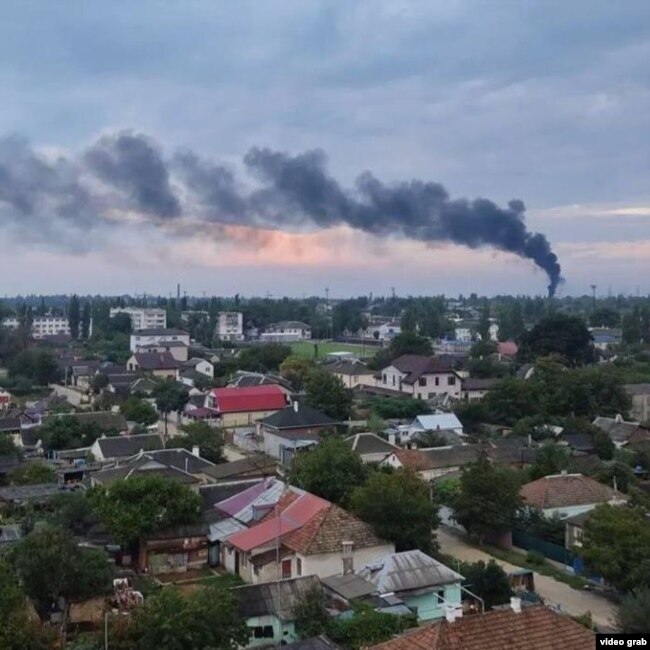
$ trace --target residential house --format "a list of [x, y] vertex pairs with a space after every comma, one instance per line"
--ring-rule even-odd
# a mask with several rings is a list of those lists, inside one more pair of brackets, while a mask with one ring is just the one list
[[384, 342], [389, 341], [401, 333], [401, 326], [399, 320], [393, 319], [388, 319], [377, 317], [373, 317], [368, 323], [365, 329], [359, 330], [356, 334], [357, 338], [366, 339], [371, 339]]
[[604, 351], [608, 351], [620, 345], [622, 341], [622, 330], [619, 328], [610, 328], [594, 327], [589, 329], [593, 339], [594, 346], [597, 350]]
[[445, 618], [445, 606], [461, 607], [461, 587], [464, 577], [419, 550], [412, 550], [399, 553], [394, 553], [374, 559], [359, 571], [359, 576], [375, 585], [380, 594], [393, 594], [402, 601], [417, 614], [419, 621], [427, 621]]
[[239, 460], [217, 464], [207, 472], [213, 479], [221, 483], [232, 483], [242, 481], [249, 481], [253, 478], [262, 478], [275, 475], [277, 465], [277, 461], [263, 454], [254, 454]]
[[416, 628], [386, 642], [371, 646], [369, 650], [566, 650], [593, 650], [597, 641], [594, 633], [586, 627], [570, 618], [542, 605], [535, 605], [522, 608], [520, 599], [512, 598], [510, 607], [497, 608], [482, 614], [463, 616], [462, 611], [450, 608], [444, 620], [422, 627]]
[[15, 435], [20, 433], [22, 426], [20, 417], [13, 415], [11, 416], [0, 417], [0, 435]]
[[349, 389], [353, 389], [359, 386], [374, 386], [376, 382], [374, 375], [374, 371], [369, 369], [365, 364], [357, 360], [341, 360], [325, 365], [324, 369], [342, 381], [345, 387]]
[[206, 395], [204, 402], [204, 408], [209, 409], [214, 412], [220, 426], [225, 427], [234, 427], [250, 425], [259, 419], [267, 417], [285, 408], [287, 401], [286, 393], [277, 385], [268, 385], [254, 386], [242, 388], [215, 388]]
[[127, 362], [127, 367], [129, 372], [141, 372], [149, 374], [155, 377], [177, 379], [179, 374], [180, 362], [173, 357], [168, 351], [164, 352], [139, 352], [132, 355]]
[[238, 614], [245, 622], [250, 631], [250, 638], [244, 648], [278, 646], [298, 640], [298, 632], [296, 628], [296, 610], [314, 589], [322, 589], [317, 576], [309, 575], [268, 583], [248, 585], [232, 589], [232, 593], [238, 604]]
[[4, 506], [13, 508], [28, 505], [43, 505], [49, 502], [55, 495], [66, 490], [56, 483], [43, 483], [30, 485], [18, 486], [0, 487], [0, 507]]
[[165, 309], [159, 308], [133, 307], [118, 307], [110, 309], [109, 315], [112, 319], [119, 314], [126, 314], [131, 318], [132, 331], [136, 332], [143, 330], [157, 330], [166, 329], [167, 323], [167, 314]]
[[216, 330], [217, 337], [222, 341], [238, 342], [244, 340], [243, 329], [243, 314], [240, 312], [219, 312]]
[[237, 370], [228, 382], [227, 387], [232, 388], [241, 388], [268, 385], [276, 385], [283, 389], [288, 396], [293, 390], [290, 382], [278, 375], [269, 373], [261, 373]]
[[630, 437], [639, 430], [640, 423], [635, 421], [625, 421], [621, 415], [617, 414], [614, 418], [604, 417], [598, 417], [593, 421], [593, 425], [597, 427], [606, 433], [614, 443], [617, 448], [621, 448], [628, 444]]
[[518, 352], [518, 348], [517, 344], [513, 341], [503, 341], [497, 343], [497, 350], [496, 355], [498, 360], [512, 360], [517, 356]]
[[214, 365], [208, 361], [204, 359], [197, 357], [193, 357], [182, 363], [182, 366], [187, 369], [191, 369], [198, 373], [203, 375], [208, 378], [213, 379], [214, 377]]
[[499, 380], [495, 378], [470, 378], [462, 379], [461, 388], [461, 399], [470, 402], [477, 402], [483, 399], [485, 396]]
[[292, 488], [280, 500], [270, 513], [258, 523], [247, 529], [233, 534], [225, 541], [223, 554], [224, 566], [248, 582], [259, 582], [312, 574], [321, 577], [342, 573], [347, 574], [377, 557], [395, 552], [393, 544], [380, 539], [369, 525], [341, 508], [321, 498]]
[[127, 435], [107, 437], [103, 436], [97, 439], [90, 448], [90, 451], [96, 460], [102, 462], [112, 461], [129, 458], [142, 451], [146, 452], [163, 449], [164, 445], [160, 436], [152, 433], [153, 434], [145, 434]]
[[13, 398], [10, 392], [0, 386], [0, 410], [5, 410], [9, 407], [11, 403]]
[[312, 407], [295, 402], [291, 405], [267, 417], [257, 420], [257, 434], [264, 439], [264, 452], [273, 458], [279, 459], [284, 465], [289, 464], [292, 456], [297, 449], [317, 445], [323, 432], [332, 430], [338, 423], [322, 412]]
[[375, 434], [371, 432], [365, 432], [346, 437], [345, 440], [350, 446], [352, 450], [356, 452], [364, 463], [378, 463], [385, 459], [387, 455], [398, 449], [395, 445]]
[[172, 328], [147, 328], [138, 330], [132, 333], [130, 337], [130, 351], [133, 353], [137, 352], [138, 348], [143, 348], [151, 346], [157, 346], [174, 342], [183, 344], [189, 348], [190, 342], [190, 334], [183, 330]]
[[140, 346], [136, 349], [136, 353], [169, 353], [177, 362], [182, 363], [188, 361], [189, 355], [189, 348], [183, 341], [169, 341], [159, 343]]
[[157, 385], [156, 381], [149, 377], [139, 377], [131, 382], [129, 389], [131, 395], [148, 397], [152, 395]]
[[266, 342], [292, 342], [311, 339], [312, 334], [310, 326], [303, 322], [297, 321], [282, 321], [280, 322], [271, 324], [267, 326], [265, 332], [260, 335], [260, 340]]
[[480, 452], [479, 445], [468, 445], [466, 446], [442, 447], [426, 449], [400, 449], [393, 452], [382, 461], [381, 465], [397, 469], [402, 468], [409, 469], [415, 472], [422, 478], [427, 481], [449, 474], [458, 473], [462, 467], [478, 459]]
[[520, 495], [527, 506], [538, 509], [547, 517], [558, 515], [563, 518], [579, 514], [591, 510], [602, 503], [619, 504], [627, 499], [618, 492], [610, 487], [581, 474], [571, 474], [564, 472], [560, 474], [547, 476], [523, 485], [520, 491]]
[[591, 515], [594, 509], [582, 512], [575, 515], [569, 516], [564, 519], [565, 525], [565, 548], [570, 551], [581, 547], [584, 533], [584, 527]]
[[196, 569], [202, 569], [208, 565], [209, 545], [207, 536], [209, 529], [209, 523], [204, 520], [196, 524], [180, 526], [146, 535], [139, 539], [137, 564], [138, 570], [154, 575], [178, 573], [183, 573]]
[[650, 421], [650, 383], [641, 383], [637, 384], [627, 384], [622, 387], [630, 398], [632, 403], [630, 411], [630, 416], [633, 420], [641, 422], [646, 422]]
[[430, 399], [436, 396], [446, 394], [459, 400], [461, 393], [461, 378], [451, 367], [448, 362], [443, 361], [435, 357], [408, 354], [400, 356], [380, 372], [378, 384], [384, 387], [399, 391], [415, 398]]
[[448, 444], [461, 444], [460, 438], [464, 436], [463, 425], [453, 413], [439, 411], [433, 414], [423, 415], [416, 416], [410, 424], [399, 428], [397, 433], [395, 442], [399, 444], [407, 444], [417, 439], [426, 432], [433, 432], [443, 436], [450, 433]]

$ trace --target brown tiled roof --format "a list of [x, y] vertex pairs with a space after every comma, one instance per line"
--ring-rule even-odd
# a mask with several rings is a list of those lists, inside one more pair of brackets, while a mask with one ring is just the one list
[[451, 623], [444, 620], [431, 626], [424, 627], [387, 642], [373, 646], [371, 650], [574, 650], [592, 650], [595, 646], [595, 637], [588, 629], [569, 618], [556, 613], [540, 604], [515, 613], [512, 609], [494, 610], [482, 615], [464, 616]]
[[434, 467], [432, 458], [424, 451], [417, 449], [411, 450], [397, 450], [393, 452], [394, 455], [399, 461], [403, 467], [416, 471], [422, 471], [430, 469]]
[[352, 541], [354, 549], [365, 548], [382, 545], [387, 543], [376, 535], [370, 526], [353, 515], [333, 504], [323, 509], [310, 519], [305, 525], [288, 535], [283, 541], [286, 546], [300, 553], [307, 555], [340, 552], [344, 541]]
[[435, 357], [422, 355], [408, 355], [403, 355], [392, 361], [389, 365], [395, 367], [401, 372], [407, 375], [402, 382], [408, 384], [414, 384], [423, 374], [449, 373], [453, 371], [449, 363]]
[[611, 500], [621, 495], [609, 487], [581, 474], [558, 474], [544, 477], [524, 485], [520, 491], [520, 495], [527, 504], [541, 509], [565, 507], [609, 502]]

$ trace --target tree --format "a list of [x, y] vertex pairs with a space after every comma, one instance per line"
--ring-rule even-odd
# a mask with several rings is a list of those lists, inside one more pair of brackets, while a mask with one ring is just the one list
[[502, 534], [512, 529], [517, 511], [522, 503], [519, 495], [520, 481], [518, 477], [513, 471], [492, 465], [486, 456], [482, 455], [478, 460], [463, 469], [460, 480], [460, 491], [452, 504], [456, 520], [473, 536], [482, 543], [489, 536]]
[[75, 492], [62, 492], [55, 495], [50, 502], [50, 506], [52, 513], [50, 517], [53, 525], [61, 527], [70, 531], [74, 534], [83, 534], [95, 519], [92, 507], [86, 492], [73, 491]]
[[23, 377], [31, 381], [33, 384], [43, 386], [58, 380], [60, 376], [60, 370], [52, 354], [44, 350], [26, 350], [15, 356], [9, 365], [8, 372], [10, 377], [14, 378]]
[[154, 425], [158, 420], [158, 415], [155, 409], [149, 402], [134, 396], [129, 396], [122, 405], [120, 410], [124, 416], [128, 421], [132, 421], [145, 426]]
[[371, 525], [379, 537], [395, 543], [397, 551], [419, 549], [426, 553], [432, 553], [437, 545], [434, 540], [433, 530], [439, 526], [437, 507], [432, 500], [429, 486], [413, 472], [401, 469], [392, 473], [374, 472], [369, 478], [366, 485], [355, 488], [350, 498], [350, 509], [362, 519]]
[[[111, 587], [112, 569], [107, 560], [107, 556], [102, 551], [80, 548], [71, 533], [60, 528], [46, 526], [31, 533], [20, 541], [11, 552], [11, 561], [19, 576], [27, 594], [32, 600], [42, 620], [49, 615], [52, 605], [61, 598], [67, 601], [88, 598], [105, 592]], [[66, 610], [64, 606], [64, 618]]]
[[187, 390], [184, 386], [173, 379], [169, 378], [155, 386], [153, 393], [158, 411], [163, 414], [164, 420], [164, 433], [166, 438], [168, 431], [168, 416], [170, 412], [181, 412], [189, 398], [189, 394]]
[[491, 558], [488, 563], [481, 561], [473, 563], [461, 563], [457, 570], [465, 577], [464, 586], [483, 600], [486, 611], [491, 610], [494, 606], [509, 603], [512, 591], [508, 574]]
[[535, 455], [535, 459], [534, 463], [530, 469], [530, 479], [535, 480], [550, 475], [557, 474], [564, 470], [568, 470], [571, 462], [571, 458], [568, 449], [560, 447], [552, 442], [546, 442], [540, 446]]
[[0, 436], [0, 456], [18, 456], [18, 449], [10, 436]]
[[105, 373], [97, 372], [93, 377], [91, 381], [91, 387], [94, 394], [100, 393], [103, 389], [107, 387], [109, 383], [109, 378]]
[[352, 395], [339, 378], [327, 371], [318, 369], [309, 374], [305, 386], [307, 404], [322, 411], [336, 421], [342, 421], [350, 418], [352, 409]]
[[56, 474], [52, 467], [43, 462], [30, 462], [20, 465], [13, 470], [9, 477], [11, 483], [15, 485], [33, 485], [47, 483], [52, 483], [56, 482]]
[[195, 591], [187, 595], [173, 589], [165, 589], [151, 597], [126, 620], [117, 620], [110, 634], [111, 642], [110, 647], [116, 650], [130, 650], [135, 647], [141, 650], [185, 650], [189, 648], [221, 650], [235, 650], [248, 644], [250, 631], [238, 613], [238, 606], [235, 595], [229, 590], [215, 586]]
[[490, 309], [489, 304], [487, 301], [481, 310], [480, 317], [477, 329], [477, 332], [481, 339], [481, 341], [486, 342], [490, 340]]
[[373, 413], [383, 419], [402, 419], [411, 420], [417, 416], [431, 413], [431, 409], [425, 401], [404, 396], [405, 397], [396, 397], [370, 398], [366, 403]]
[[109, 318], [108, 323], [108, 332], [113, 333], [129, 334], [132, 330], [132, 323], [130, 315], [128, 313], [120, 312], [114, 316]]
[[241, 352], [238, 359], [238, 364], [241, 369], [256, 372], [262, 372], [277, 371], [284, 360], [291, 355], [291, 347], [277, 343], [266, 343], [264, 344], [244, 348]]
[[554, 313], [539, 321], [532, 329], [522, 335], [519, 347], [519, 357], [522, 362], [534, 362], [538, 357], [558, 354], [562, 356], [570, 366], [578, 366], [591, 363], [595, 360], [595, 352], [592, 337], [583, 320], [579, 318], [560, 313]]
[[314, 362], [307, 357], [296, 355], [290, 355], [280, 364], [279, 369], [281, 376], [288, 380], [296, 391], [302, 390], [308, 376], [314, 370]]
[[218, 464], [226, 461], [224, 454], [224, 438], [223, 431], [215, 428], [204, 422], [196, 422], [185, 425], [180, 428], [181, 435], [175, 436], [168, 441], [168, 445], [173, 448], [184, 448], [191, 451], [193, 447], [198, 446], [201, 457], [210, 462]]
[[428, 338], [420, 336], [411, 332], [404, 332], [394, 337], [391, 342], [389, 348], [391, 360], [405, 354], [430, 355], [433, 353], [431, 342]]
[[650, 587], [644, 586], [622, 597], [617, 613], [617, 627], [622, 633], [629, 634], [650, 634]]
[[650, 584], [650, 526], [643, 508], [606, 504], [597, 506], [590, 515], [584, 526], [581, 554], [587, 567], [595, 574], [603, 576], [608, 583], [623, 591], [630, 591]]
[[623, 462], [617, 461], [601, 462], [591, 470], [590, 475], [598, 481], [611, 487], [615, 487], [622, 492], [626, 493], [638, 483], [637, 479], [631, 467]]
[[329, 501], [345, 506], [353, 489], [363, 484], [366, 477], [366, 470], [360, 458], [341, 437], [329, 437], [314, 449], [295, 454], [293, 460], [290, 473], [290, 482]]
[[80, 323], [80, 330], [81, 338], [85, 340], [89, 338], [90, 333], [91, 315], [91, 306], [90, 302], [86, 301], [83, 306]]
[[305, 639], [315, 637], [323, 634], [326, 630], [331, 617], [329, 615], [326, 608], [327, 600], [324, 592], [321, 586], [317, 585], [310, 589], [304, 597], [296, 606], [293, 613], [295, 618], [296, 631], [301, 639]]
[[413, 306], [408, 306], [404, 311], [401, 316], [400, 327], [402, 332], [410, 334], [417, 334], [417, 314]]
[[80, 302], [78, 297], [76, 294], [71, 297], [68, 307], [68, 322], [72, 339], [76, 341], [79, 337], [79, 328], [81, 316], [80, 313]]
[[601, 307], [593, 311], [589, 317], [590, 323], [592, 327], [610, 328], [619, 327], [621, 320], [621, 314], [617, 310], [606, 307]]
[[89, 494], [94, 510], [107, 529], [120, 545], [127, 548], [136, 542], [141, 536], [180, 525], [191, 524], [197, 521], [199, 515], [201, 502], [200, 497], [184, 485], [156, 476], [150, 477], [138, 477], [116, 482], [110, 486], [110, 490], [102, 487], [95, 487]]

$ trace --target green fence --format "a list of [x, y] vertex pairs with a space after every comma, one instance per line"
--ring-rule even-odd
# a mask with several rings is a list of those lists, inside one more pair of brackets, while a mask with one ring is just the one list
[[527, 550], [533, 550], [541, 552], [547, 558], [564, 564], [572, 567], [574, 558], [572, 553], [560, 545], [546, 541], [536, 536], [522, 530], [514, 529], [512, 536], [512, 541], [513, 545]]

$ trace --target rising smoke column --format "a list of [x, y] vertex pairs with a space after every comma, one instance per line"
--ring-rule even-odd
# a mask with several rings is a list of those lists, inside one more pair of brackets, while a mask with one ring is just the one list
[[[305, 227], [327, 228], [343, 224], [379, 237], [400, 236], [427, 243], [450, 242], [472, 248], [488, 246], [529, 259], [547, 273], [549, 295], [553, 296], [561, 277], [560, 265], [545, 235], [528, 231], [524, 220], [525, 206], [521, 200], [512, 200], [504, 208], [487, 199], [451, 199], [442, 184], [418, 180], [386, 184], [367, 171], [358, 177], [352, 189], [345, 189], [327, 172], [325, 155], [321, 150], [309, 151], [295, 156], [263, 148], [252, 148], [243, 159], [250, 178], [241, 183], [230, 168], [184, 149], [166, 160], [159, 145], [151, 137], [127, 131], [104, 135], [80, 156], [48, 158], [31, 149], [24, 139], [15, 138], [0, 140], [0, 219], [19, 226], [33, 219], [47, 220], [49, 228], [58, 219], [68, 224], [109, 226], [119, 213], [137, 214], [142, 221], [156, 225], [190, 219], [208, 224], [235, 224], [256, 228], [299, 229]], [[57, 244], [54, 232], [51, 243]]]

